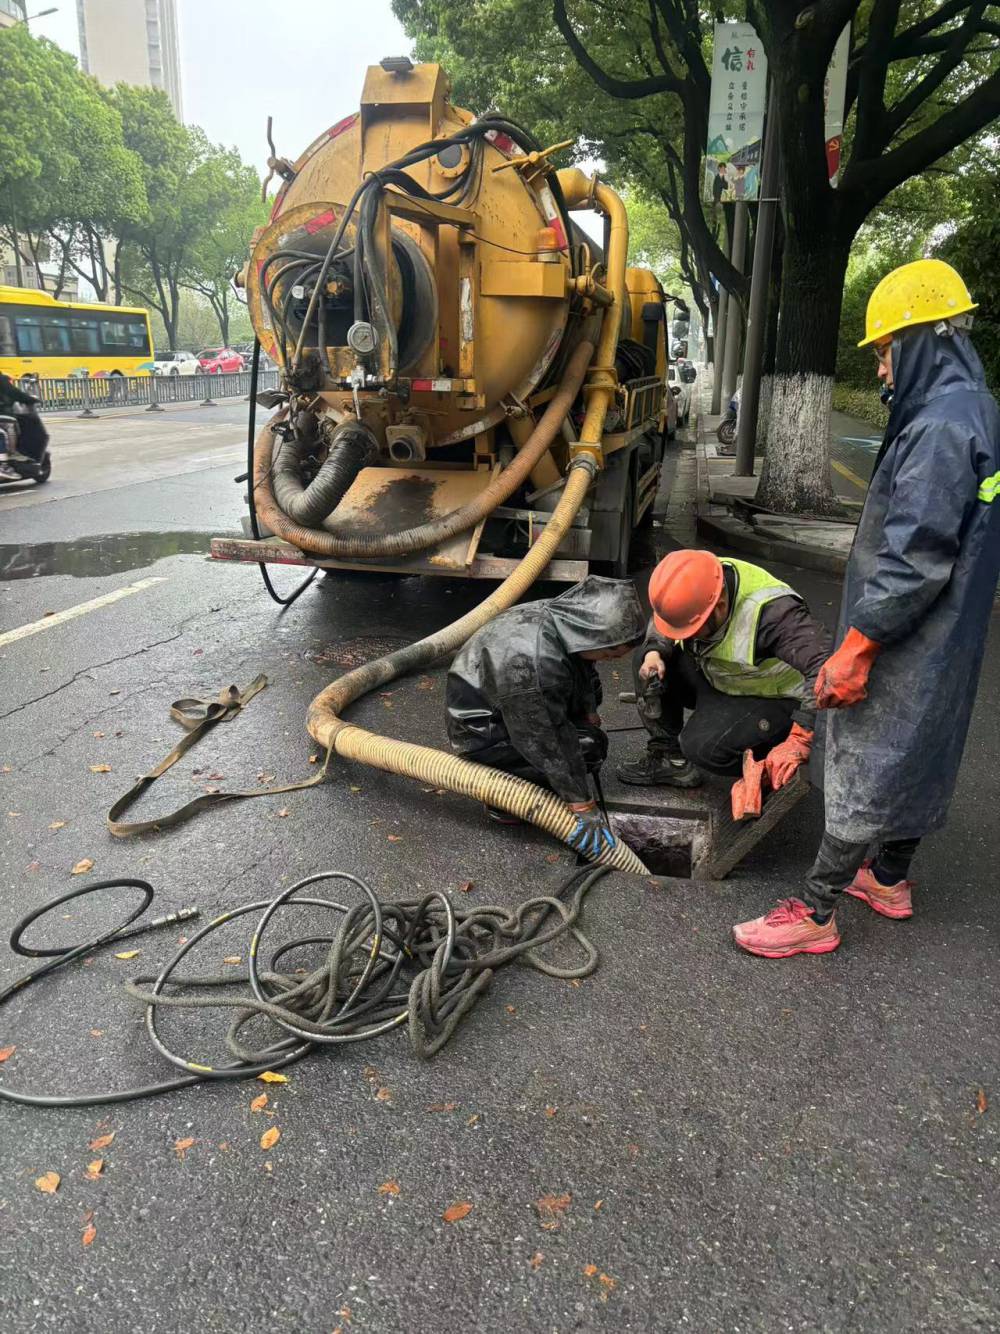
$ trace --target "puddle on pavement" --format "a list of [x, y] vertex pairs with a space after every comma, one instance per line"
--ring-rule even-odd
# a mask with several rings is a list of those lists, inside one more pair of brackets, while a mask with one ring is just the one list
[[162, 558], [182, 554], [208, 554], [214, 532], [177, 531], [129, 533], [87, 537], [70, 541], [29, 544], [0, 544], [0, 582], [49, 575], [67, 575], [79, 577], [93, 577], [144, 567]]

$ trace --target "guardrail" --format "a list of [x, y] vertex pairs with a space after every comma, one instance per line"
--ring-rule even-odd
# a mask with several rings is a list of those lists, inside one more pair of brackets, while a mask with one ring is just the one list
[[[245, 371], [236, 373], [186, 376], [161, 375], [82, 377], [59, 379], [44, 378], [22, 379], [20, 385], [41, 398], [41, 413], [76, 412], [83, 416], [97, 415], [100, 410], [128, 407], [145, 407], [150, 411], [162, 410], [163, 405], [186, 402], [199, 402], [209, 407], [218, 398], [247, 397], [250, 392], [251, 372]], [[278, 388], [278, 372], [274, 368], [259, 372], [258, 391]]]

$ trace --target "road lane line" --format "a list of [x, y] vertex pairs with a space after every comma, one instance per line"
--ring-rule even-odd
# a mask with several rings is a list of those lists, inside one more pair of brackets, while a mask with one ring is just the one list
[[842, 476], [863, 491], [867, 491], [869, 484], [857, 474], [845, 465], [836, 460], [831, 460], [831, 467]]
[[0, 634], [0, 648], [114, 603], [124, 598], [154, 585], [167, 581], [166, 576], [146, 578], [104, 595], [4, 633]]

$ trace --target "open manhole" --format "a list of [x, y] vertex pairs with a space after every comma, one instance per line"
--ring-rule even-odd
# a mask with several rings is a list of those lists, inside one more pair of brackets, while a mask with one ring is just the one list
[[652, 874], [687, 879], [692, 877], [695, 859], [700, 851], [700, 843], [707, 835], [706, 826], [700, 821], [633, 811], [615, 810], [609, 802], [608, 812], [613, 830], [617, 837], [632, 849]]

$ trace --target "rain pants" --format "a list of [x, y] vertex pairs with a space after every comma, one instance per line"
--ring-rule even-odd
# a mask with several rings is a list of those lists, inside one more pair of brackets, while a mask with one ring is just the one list
[[846, 570], [837, 643], [852, 626], [884, 647], [870, 674], [867, 699], [851, 708], [822, 712], [826, 732], [823, 776], [827, 833], [847, 842], [917, 838], [944, 825], [960, 764], [976, 692], [1000, 566], [1000, 411], [986, 387], [981, 363], [966, 333], [938, 336], [929, 325], [897, 335], [893, 344], [894, 399], [887, 430], [876, 464]]
[[590, 798], [587, 768], [578, 731], [597, 710], [601, 700], [601, 683], [594, 665], [578, 654], [638, 642], [645, 634], [645, 619], [636, 591], [630, 582], [590, 576], [554, 599], [525, 604], [505, 611], [474, 634], [453, 661], [446, 683], [447, 726], [452, 750], [468, 758], [508, 743], [568, 802], [585, 802]]

